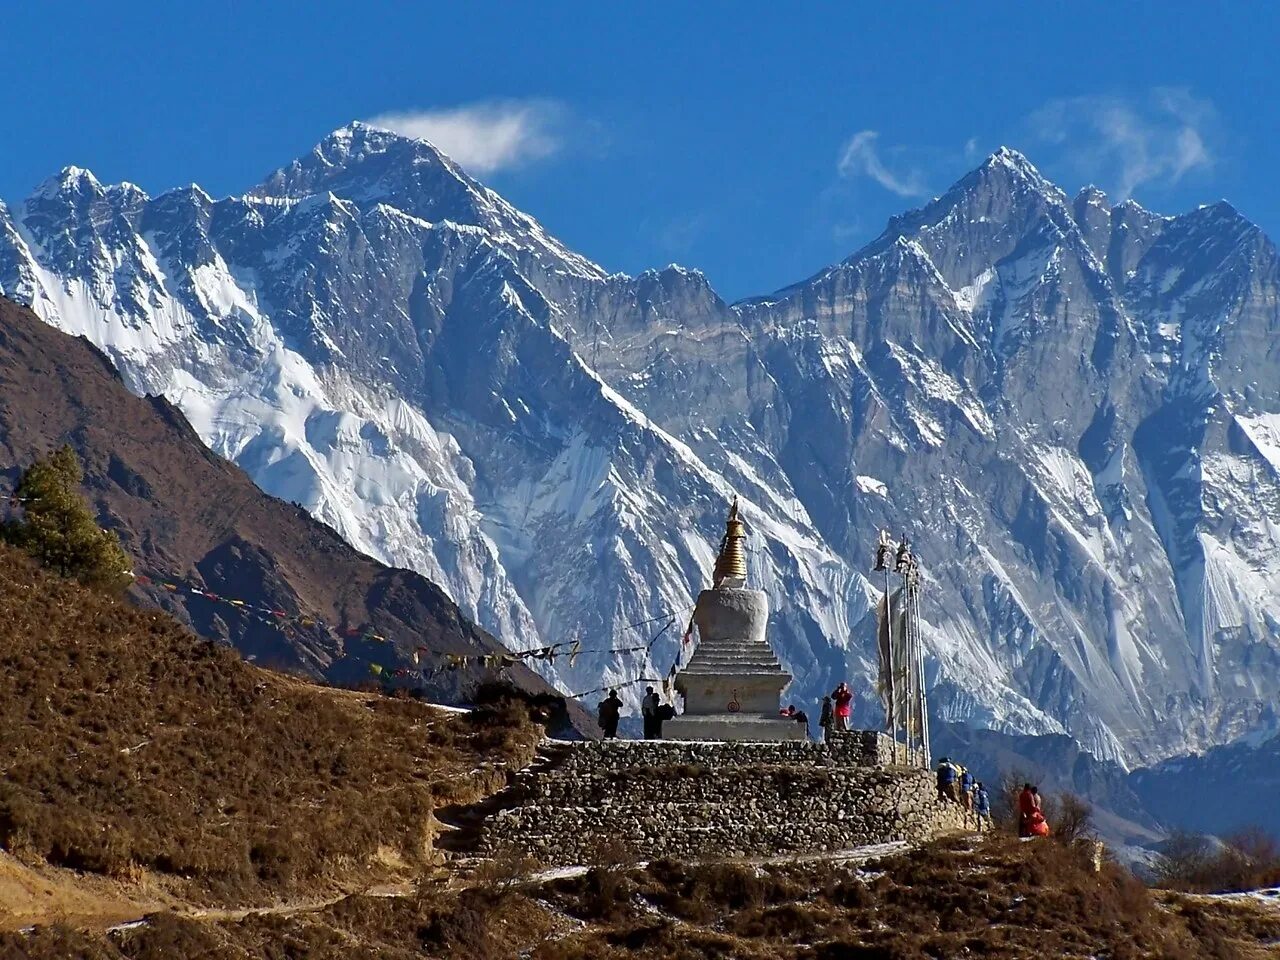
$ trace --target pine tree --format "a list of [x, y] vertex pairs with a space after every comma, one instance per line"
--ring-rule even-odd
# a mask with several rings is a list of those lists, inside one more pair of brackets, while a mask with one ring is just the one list
[[79, 490], [84, 475], [79, 461], [71, 446], [64, 446], [49, 457], [40, 459], [24, 472], [15, 494], [22, 501], [23, 518], [5, 527], [6, 538], [35, 558], [46, 568], [95, 588], [113, 592], [122, 591], [131, 581], [131, 563], [114, 533], [100, 528]]

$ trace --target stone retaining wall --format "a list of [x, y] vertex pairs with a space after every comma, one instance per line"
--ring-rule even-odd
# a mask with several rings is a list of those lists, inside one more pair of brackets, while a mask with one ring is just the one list
[[921, 841], [936, 834], [967, 829], [960, 808], [937, 800], [932, 772], [887, 765], [889, 741], [880, 734], [856, 732], [839, 736], [831, 744], [640, 741], [575, 742], [560, 765], [531, 776], [517, 786], [521, 802], [488, 820], [482, 838], [482, 851], [490, 855], [512, 848], [554, 866], [590, 862], [607, 842], [621, 842], [635, 857], [755, 857], [792, 852], [821, 852], [899, 840]]

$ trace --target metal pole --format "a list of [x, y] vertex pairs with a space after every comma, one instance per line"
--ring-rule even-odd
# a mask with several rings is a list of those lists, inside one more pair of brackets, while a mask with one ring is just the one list
[[918, 762], [918, 758], [916, 742], [919, 734], [916, 724], [916, 709], [917, 691], [915, 663], [915, 636], [913, 620], [911, 614], [911, 588], [910, 565], [904, 576], [904, 624], [906, 632], [904, 643], [904, 702], [906, 706], [906, 726], [907, 754], [909, 766]]
[[892, 597], [890, 592], [889, 571], [886, 564], [885, 579], [886, 628], [888, 636], [888, 663], [889, 671], [888, 710], [889, 731], [893, 741], [891, 757], [893, 763], [897, 763], [897, 749], [898, 743], [897, 736], [896, 703], [897, 696], [896, 685], [897, 680], [894, 662]]
[[908, 614], [911, 624], [912, 646], [909, 670], [912, 675], [913, 699], [913, 722], [917, 723], [915, 734], [917, 751], [916, 762], [920, 763], [923, 750], [923, 717], [919, 707], [923, 695], [916, 666], [921, 647], [919, 625], [915, 615], [914, 599], [918, 585], [916, 560], [913, 554], [909, 571], [908, 604]]

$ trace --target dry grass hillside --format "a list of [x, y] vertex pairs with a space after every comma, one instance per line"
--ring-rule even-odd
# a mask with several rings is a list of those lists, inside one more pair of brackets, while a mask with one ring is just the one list
[[491, 874], [489, 883], [458, 889], [421, 890], [402, 897], [354, 896], [312, 911], [211, 922], [159, 915], [140, 925], [96, 935], [56, 928], [21, 937], [0, 938], [0, 955], [43, 960], [71, 956], [108, 960], [155, 960], [172, 957], [231, 958], [304, 957], [310, 960], [408, 960], [412, 958], [590, 960], [607, 957], [652, 960], [936, 960], [973, 956], [1011, 960], [1058, 958], [1245, 960], [1276, 955], [1268, 949], [1280, 936], [1280, 912], [1273, 907], [1152, 894], [1123, 870], [1110, 866], [1095, 874], [1088, 858], [1056, 843], [1021, 844], [998, 840], [941, 842], [913, 852], [863, 864], [822, 861], [757, 865], [720, 863], [690, 865], [661, 860], [644, 868], [600, 867], [576, 878], [520, 881]]
[[432, 845], [432, 809], [439, 804], [475, 800], [505, 782], [504, 765], [527, 763], [537, 731], [513, 703], [467, 714], [445, 713], [417, 702], [319, 687], [248, 665], [232, 649], [196, 638], [163, 613], [146, 612], [45, 574], [12, 548], [0, 547], [0, 843], [0, 929], [30, 918], [51, 920], [65, 901], [68, 915], [91, 917], [94, 900], [130, 903], [250, 905], [321, 896], [418, 875], [437, 858]]

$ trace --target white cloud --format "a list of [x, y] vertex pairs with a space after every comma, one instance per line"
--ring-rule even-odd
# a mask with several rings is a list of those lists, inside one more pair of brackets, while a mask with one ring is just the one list
[[689, 253], [698, 239], [705, 231], [708, 224], [708, 218], [705, 213], [698, 213], [675, 217], [666, 221], [658, 231], [658, 239], [663, 249], [669, 253], [683, 256]]
[[[891, 170], [881, 157], [877, 144], [879, 135], [877, 131], [864, 130], [855, 134], [843, 147], [837, 168], [841, 177], [867, 176], [887, 190], [904, 197], [923, 196], [927, 193], [921, 172], [914, 168]], [[889, 150], [894, 165], [900, 167], [901, 147]]]
[[1215, 159], [1209, 145], [1215, 124], [1215, 112], [1210, 101], [1197, 98], [1184, 88], [1157, 88], [1144, 98], [1135, 99], [1101, 95], [1054, 99], [1035, 111], [1030, 118], [1034, 134], [1046, 142], [1061, 145], [1066, 159], [1084, 176], [1099, 180], [1119, 199], [1127, 199], [1142, 184], [1171, 185], [1193, 170], [1211, 167]]
[[553, 101], [537, 100], [502, 100], [482, 102], [449, 108], [384, 113], [369, 119], [367, 123], [410, 137], [427, 140], [470, 172], [481, 175], [512, 168], [555, 154], [562, 146], [561, 130], [566, 114], [565, 107]]

